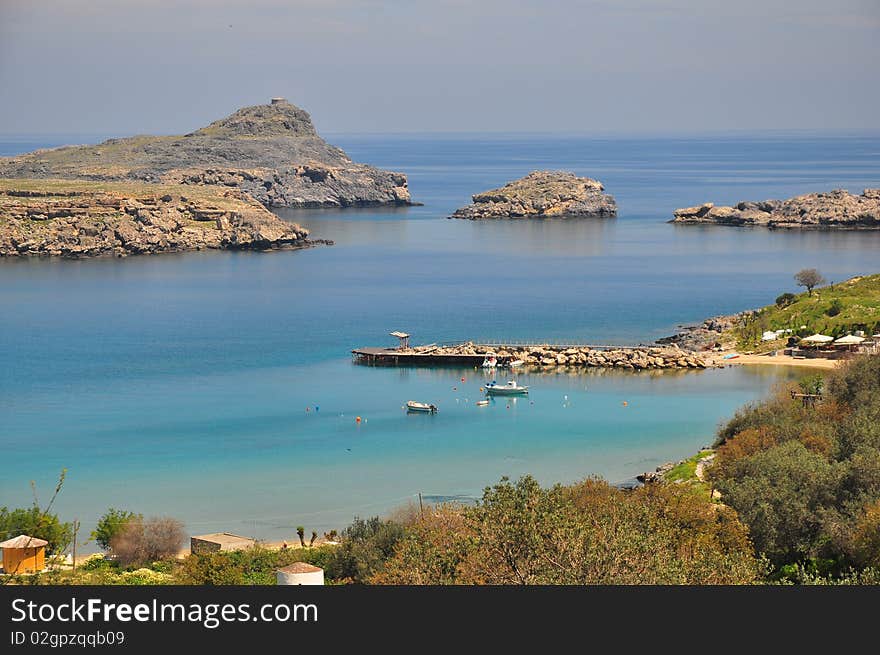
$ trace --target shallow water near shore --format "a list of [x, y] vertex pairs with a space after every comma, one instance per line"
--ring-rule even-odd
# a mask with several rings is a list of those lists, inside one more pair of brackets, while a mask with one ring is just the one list
[[[226, 530], [273, 539], [290, 538], [297, 524], [320, 531], [345, 526], [354, 515], [374, 515], [418, 497], [470, 499], [502, 475], [534, 474], [545, 483], [572, 481], [594, 473], [618, 482], [711, 443], [717, 423], [779, 381], [801, 375], [787, 368], [741, 367], [695, 372], [521, 375], [533, 391], [528, 397], [476, 407], [483, 371], [376, 368], [352, 365], [348, 354], [353, 347], [392, 344], [389, 330], [406, 329], [417, 343], [465, 339], [577, 341], [620, 344], [647, 343], [684, 323], [772, 302], [801, 267], [817, 267], [832, 281], [877, 271], [880, 232], [787, 232], [667, 225], [672, 209], [709, 200], [725, 204], [843, 187], [855, 192], [880, 184], [880, 138], [868, 136], [773, 136], [678, 139], [592, 139], [584, 137], [332, 137], [357, 160], [409, 173], [412, 193], [425, 207], [306, 212], [280, 209], [279, 215], [305, 224], [316, 238], [335, 239], [336, 246], [269, 254], [208, 252], [115, 260], [0, 262], [0, 339], [5, 364], [0, 371], [0, 441], [6, 464], [0, 480], [0, 505], [20, 506], [31, 502], [29, 479], [45, 499], [61, 467], [70, 471], [56, 508], [66, 520], [78, 516], [86, 531], [108, 505], [179, 517], [192, 533]], [[614, 220], [469, 222], [443, 219], [475, 193], [540, 168], [561, 168], [598, 178], [617, 199], [621, 215]], [[436, 403], [441, 411], [435, 416], [407, 415], [401, 406], [410, 399]], [[23, 141], [0, 142], [0, 154], [13, 154]], [[34, 138], [27, 147], [54, 145]]]

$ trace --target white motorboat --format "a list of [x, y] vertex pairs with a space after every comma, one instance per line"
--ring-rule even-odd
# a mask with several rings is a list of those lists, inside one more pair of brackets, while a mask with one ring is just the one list
[[490, 395], [519, 395], [528, 394], [529, 386], [520, 385], [514, 380], [510, 380], [504, 385], [499, 385], [494, 381], [487, 384], [485, 388], [486, 393]]
[[435, 413], [438, 411], [438, 408], [432, 404], [419, 402], [410, 400], [406, 404], [406, 408], [408, 412]]
[[496, 368], [498, 365], [497, 359], [494, 355], [488, 354], [484, 359], [482, 364], [482, 368]]

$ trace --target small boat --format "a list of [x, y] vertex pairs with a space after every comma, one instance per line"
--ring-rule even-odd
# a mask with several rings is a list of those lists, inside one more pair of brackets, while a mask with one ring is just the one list
[[522, 366], [524, 363], [524, 361], [519, 359], [515, 359], [517, 360], [510, 361], [508, 365], [510, 368], [514, 368]]
[[482, 368], [497, 368], [498, 364], [496, 357], [493, 355], [487, 355], [484, 359], [482, 364]]
[[482, 400], [476, 401], [476, 405], [479, 406], [486, 406], [490, 404], [490, 402], [487, 398]]
[[529, 387], [520, 385], [515, 380], [510, 380], [504, 385], [498, 385], [495, 381], [488, 383], [485, 387], [486, 393], [490, 395], [515, 395], [528, 394]]
[[438, 411], [438, 408], [432, 404], [419, 402], [410, 400], [406, 404], [406, 408], [408, 412], [435, 413]]

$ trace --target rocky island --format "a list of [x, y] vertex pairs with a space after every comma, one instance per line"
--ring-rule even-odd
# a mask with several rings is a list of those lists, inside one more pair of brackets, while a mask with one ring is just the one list
[[614, 197], [605, 193], [603, 184], [595, 179], [578, 177], [569, 172], [547, 171], [535, 171], [500, 188], [473, 195], [473, 203], [454, 212], [449, 218], [476, 220], [481, 219], [565, 217], [615, 217], [617, 209]]
[[880, 229], [880, 189], [867, 189], [859, 196], [840, 189], [825, 193], [814, 193], [797, 196], [786, 200], [767, 200], [759, 202], [741, 202], [733, 206], [716, 206], [711, 203], [674, 210], [671, 223], [686, 224], [706, 224], [740, 226], [760, 226], [771, 228], [854, 229]]
[[0, 257], [19, 256], [59, 256], [66, 257], [119, 256], [210, 249], [268, 250], [301, 248], [328, 241], [308, 241], [307, 231], [296, 224], [282, 220], [246, 194], [236, 189], [208, 186], [156, 185], [139, 182], [112, 182], [0, 179]]
[[386, 204], [404, 205], [410, 203], [406, 175], [352, 162], [343, 150], [329, 144], [318, 135], [308, 113], [281, 98], [273, 98], [270, 104], [247, 107], [194, 132], [179, 136], [140, 136], [108, 140], [95, 146], [70, 146], [38, 151], [10, 158], [0, 158], [0, 178], [58, 179], [104, 181], [133, 181], [156, 184], [207, 186], [241, 190], [267, 207], [339, 207]]

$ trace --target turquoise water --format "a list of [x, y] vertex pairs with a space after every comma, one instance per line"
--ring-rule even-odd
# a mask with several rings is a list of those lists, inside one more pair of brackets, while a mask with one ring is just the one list
[[[528, 398], [476, 408], [483, 371], [369, 368], [352, 365], [348, 351], [357, 346], [390, 344], [389, 330], [406, 329], [418, 343], [462, 339], [580, 340], [609, 343], [647, 343], [684, 323], [773, 301], [800, 268], [816, 266], [832, 281], [877, 270], [879, 233], [793, 233], [667, 225], [672, 208], [710, 200], [723, 203], [843, 187], [857, 192], [880, 183], [880, 138], [872, 136], [769, 136], [686, 139], [591, 139], [583, 137], [336, 137], [354, 159], [407, 172], [418, 208], [280, 213], [338, 244], [296, 253], [199, 253], [113, 260], [0, 262], [0, 446], [5, 464], [0, 475], [0, 503], [15, 506], [30, 502], [30, 479], [46, 497], [60, 468], [70, 470], [57, 506], [65, 518], [79, 517], [86, 529], [110, 505], [179, 517], [193, 533], [226, 530], [270, 538], [290, 537], [296, 524], [319, 530], [343, 527], [355, 515], [375, 515], [422, 495], [430, 498], [471, 498], [502, 475], [536, 474], [543, 482], [571, 481], [594, 473], [618, 482], [709, 443], [719, 421], [793, 371], [746, 368], [651, 375], [600, 371], [582, 375], [521, 376], [534, 389]], [[600, 178], [619, 201], [620, 218], [606, 221], [469, 222], [442, 218], [476, 192], [539, 168], [563, 168]], [[433, 402], [441, 408], [436, 416], [408, 415], [400, 408], [408, 398]], [[0, 141], [0, 155], [53, 143], [36, 139]]]

